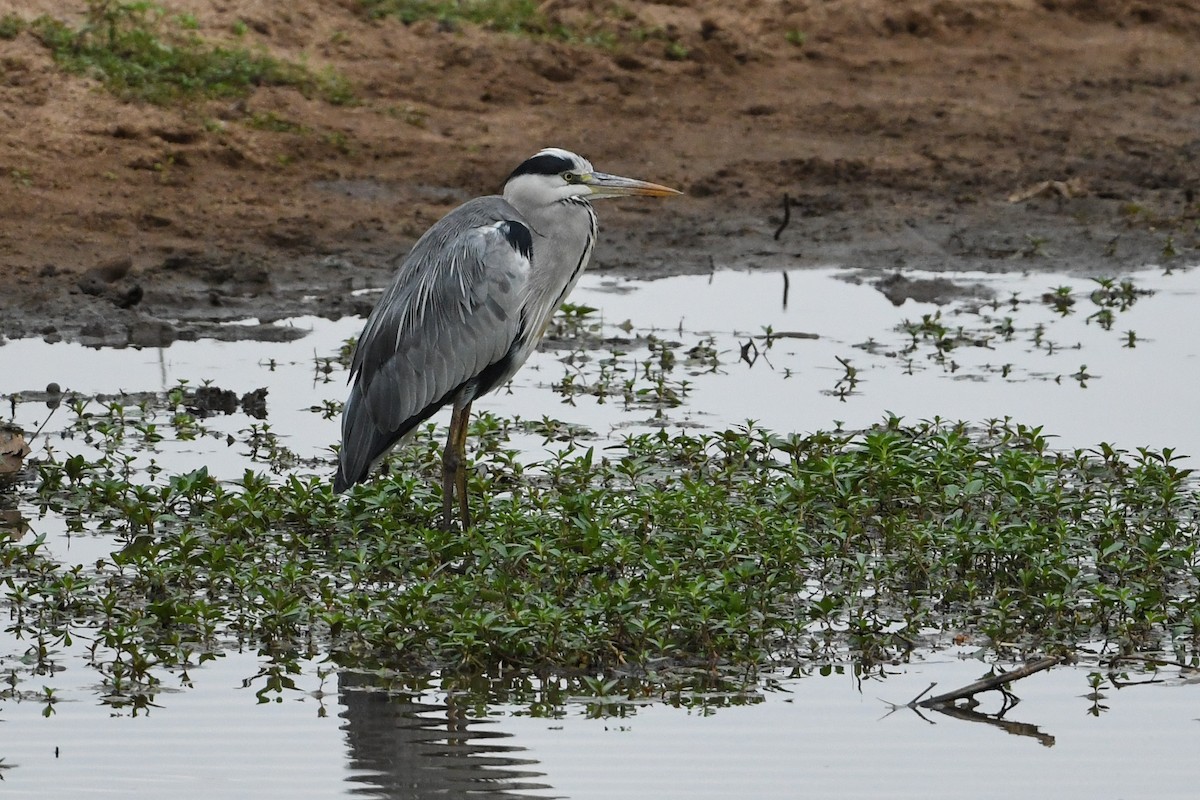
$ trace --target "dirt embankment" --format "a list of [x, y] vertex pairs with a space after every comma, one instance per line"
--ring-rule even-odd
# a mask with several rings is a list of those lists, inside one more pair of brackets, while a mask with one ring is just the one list
[[[737, 5], [711, 0], [624, 3], [618, 16], [606, 0], [550, 0], [542, 6], [548, 20], [578, 31], [607, 30], [603, 45], [366, 16], [356, 1], [179, 0], [164, 5], [193, 15], [201, 34], [334, 70], [349, 79], [356, 102], [340, 107], [290, 88], [260, 87], [246, 98], [161, 107], [122, 102], [88, 77], [65, 74], [28, 30], [0, 45], [0, 334], [74, 337], [95, 343], [156, 344], [215, 332], [222, 319], [364, 312], [351, 290], [385, 282], [390, 264], [432, 221], [468, 196], [493, 191], [516, 163], [546, 144], [576, 149], [602, 169], [675, 185], [689, 194], [675, 203], [606, 203], [595, 266], [653, 276], [728, 264], [779, 267], [838, 262], [873, 268], [1078, 269], [1109, 273], [1167, 260], [1195, 263], [1200, 245], [1200, 0], [758, 0]], [[71, 15], [50, 0], [15, 0], [18, 16]], [[785, 192], [791, 218], [776, 240]]]

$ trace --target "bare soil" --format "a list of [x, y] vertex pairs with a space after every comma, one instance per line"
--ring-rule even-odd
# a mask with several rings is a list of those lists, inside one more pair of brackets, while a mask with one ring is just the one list
[[[1200, 261], [1200, 0], [678, 0], [622, 2], [619, 16], [610, 0], [548, 0], [542, 8], [551, 20], [585, 30], [601, 19], [621, 32], [617, 45], [605, 47], [457, 26], [369, 19], [352, 0], [181, 0], [164, 5], [195, 14], [201, 34], [339, 71], [352, 82], [357, 103], [340, 107], [286, 88], [260, 88], [244, 100], [195, 102], [168, 108], [120, 102], [93, 79], [64, 73], [28, 31], [0, 44], [0, 338], [36, 335], [102, 344], [155, 345], [197, 336], [268, 335], [275, 327], [221, 327], [228, 319], [364, 313], [370, 303], [353, 290], [384, 284], [396, 258], [435, 219], [469, 196], [493, 192], [516, 163], [547, 144], [578, 150], [603, 170], [674, 185], [688, 194], [677, 201], [609, 201], [600, 207], [602, 238], [592, 268], [652, 277], [724, 266], [776, 268], [839, 263], [891, 275], [904, 269], [1079, 270], [1112, 275], [1151, 263], [1182, 264]], [[44, 12], [80, 20], [84, 1], [11, 0], [4, 5], [28, 20]], [[239, 40], [231, 32], [239, 19], [249, 28]]]

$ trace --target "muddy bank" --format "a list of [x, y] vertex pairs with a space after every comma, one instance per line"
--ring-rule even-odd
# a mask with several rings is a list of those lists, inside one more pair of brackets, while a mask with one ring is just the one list
[[[148, 346], [186, 338], [287, 336], [273, 321], [301, 314], [363, 314], [399, 256], [434, 219], [470, 196], [495, 190], [513, 165], [546, 143], [577, 149], [603, 169], [678, 186], [689, 196], [670, 203], [604, 203], [594, 268], [651, 277], [726, 267], [777, 269], [839, 263], [887, 274], [908, 269], [1063, 270], [1113, 275], [1150, 264], [1182, 265], [1198, 261], [1200, 205], [1200, 2], [1184, 0], [1152, 4], [979, 0], [957, 3], [873, 0], [749, 4], [739, 15], [704, 0], [665, 5], [632, 2], [622, 19], [610, 19], [599, 3], [546, 4], [548, 17], [562, 25], [616, 31], [607, 46], [451, 25], [369, 18], [357, 4], [301, 0], [285, 8], [196, 0], [185, 4], [206, 38], [237, 41], [345, 75], [355, 102], [337, 106], [286, 87], [260, 87], [244, 98], [160, 106], [124, 102], [85, 76], [66, 75], [28, 30], [0, 43], [0, 221], [0, 334]], [[17, 15], [71, 14], [41, 0], [17, 0]], [[263, 325], [223, 326], [247, 318]]]

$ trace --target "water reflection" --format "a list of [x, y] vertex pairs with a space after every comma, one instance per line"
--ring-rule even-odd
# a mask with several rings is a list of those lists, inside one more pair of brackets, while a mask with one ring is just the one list
[[[948, 704], [931, 709], [955, 720], [982, 723], [993, 726], [1013, 736], [1030, 737], [1046, 747], [1053, 747], [1056, 742], [1055, 736], [1040, 730], [1039, 725], [1007, 719], [1004, 717], [1019, 701], [1019, 697], [1006, 695], [1004, 705], [1001, 711], [996, 713], [984, 713], [976, 709], [977, 701], [972, 701], [964, 705]], [[917, 714], [925, 718], [920, 710], [914, 709]]]
[[[993, 669], [984, 677], [956, 690], [924, 699], [916, 698], [908, 703], [907, 707], [928, 721], [921, 710], [935, 711], [957, 720], [981, 723], [994, 726], [1014, 736], [1024, 736], [1034, 738], [1044, 746], [1051, 747], [1055, 744], [1055, 737], [1040, 730], [1037, 725], [1007, 719], [1006, 716], [1021, 700], [1013, 691], [1012, 683], [1061, 664], [1064, 658], [1058, 656], [1047, 656], [1027, 662], [1017, 669], [1009, 671]], [[996, 713], [986, 713], [980, 710], [979, 694], [998, 692], [1002, 699], [1002, 705]], [[936, 686], [936, 682], [931, 684], [922, 697]]]
[[[46, 650], [54, 662], [25, 659], [30, 642], [0, 631], [0, 676], [21, 682], [0, 688], [5, 736], [0, 753], [6, 797], [76, 797], [102, 790], [121, 797], [327, 798], [342, 795], [397, 798], [462, 797], [683, 798], [732, 797], [879, 797], [879, 775], [887, 773], [890, 797], [959, 798], [965, 786], [1004, 786], [1006, 794], [1193, 797], [1197, 732], [1190, 664], [1173, 684], [1124, 692], [1108, 714], [1107, 698], [1131, 683], [1110, 673], [1104, 686], [1093, 683], [1089, 667], [1051, 670], [1019, 685], [1020, 710], [953, 705], [926, 715], [896, 714], [881, 728], [874, 686], [812, 677], [784, 681], [774, 690], [725, 702], [719, 692], [660, 696], [628, 688], [565, 687], [548, 702], [567, 709], [560, 715], [488, 717], [525, 700], [487, 693], [492, 707], [355, 675], [339, 677], [340, 729], [304, 699], [257, 706], [239, 686], [255, 666], [233, 653], [182, 676], [166, 671], [163, 687], [98, 699], [91, 638], [76, 630], [74, 649]], [[1124, 310], [1112, 330], [1085, 281], [1044, 274], [963, 277], [995, 287], [997, 298], [1019, 293], [1030, 301], [981, 313], [912, 301], [897, 309], [874, 289], [837, 280], [833, 272], [786, 274], [777, 311], [762, 300], [776, 297], [778, 275], [717, 273], [713, 278], [606, 287], [602, 278], [586, 278], [574, 300], [604, 309], [600, 336], [625, 337], [635, 366], [648, 358], [646, 325], [681, 339], [675, 379], [689, 382], [687, 399], [671, 419], [716, 430], [751, 416], [776, 432], [820, 428], [836, 418], [852, 429], [877, 422], [885, 409], [917, 420], [938, 416], [976, 421], [1000, 415], [1045, 425], [1065, 450], [1107, 440], [1119, 446], [1169, 446], [1200, 454], [1200, 424], [1180, 409], [1180, 398], [1197, 395], [1199, 269], [1188, 275], [1136, 275], [1137, 283], [1159, 293]], [[178, 342], [166, 351], [115, 351], [23, 340], [3, 346], [22, 383], [5, 386], [11, 415], [39, 448], [72, 424], [69, 402], [46, 424], [62, 393], [51, 380], [90, 395], [137, 389], [140, 395], [112, 395], [128, 405], [215, 377], [241, 394], [268, 386], [271, 424], [300, 456], [327, 460], [337, 421], [320, 410], [343, 397], [342, 381], [327, 382], [328, 355], [361, 328], [361, 320], [312, 321], [313, 335], [301, 343]], [[513, 390], [488, 398], [491, 411], [618, 432], [646, 416], [644, 407], [582, 397], [569, 405], [550, 386], [564, 374], [563, 352], [537, 353]], [[160, 466], [177, 475], [202, 467], [226, 480], [260, 466], [229, 440], [246, 441], [254, 416], [212, 416], [205, 423], [217, 436], [193, 441], [168, 437], [154, 452]], [[81, 521], [43, 512], [0, 487], [0, 536], [25, 537], [30, 516], [52, 555], [71, 565], [110, 558], [115, 544], [105, 529], [75, 536]], [[939, 652], [889, 673], [887, 695], [910, 698], [929, 680], [958, 683], [976, 679], [976, 664]], [[689, 346], [710, 336], [715, 369], [687, 367]], [[1076, 312], [1060, 317], [1061, 291], [1042, 301], [1045, 288], [1075, 283]], [[737, 359], [746, 341], [770, 352], [752, 368]], [[996, 348], [972, 345], [957, 334], [960, 326], [992, 336]], [[925, 356], [940, 356], [952, 343], [954, 372]], [[130, 770], [130, 752], [153, 762], [154, 770]], [[687, 308], [688, 320], [663, 322], [664, 309]], [[1083, 392], [1074, 375], [1100, 375]], [[84, 444], [59, 436], [64, 455]], [[937, 780], [930, 780], [930, 753], [939, 753]], [[905, 360], [908, 336], [924, 347]]]
[[[473, 717], [453, 696], [447, 696], [444, 703], [432, 703], [407, 691], [397, 692], [372, 676], [350, 673], [339, 674], [339, 692], [351, 774], [346, 780], [356, 784], [350, 791], [352, 795], [420, 800], [468, 795], [474, 798], [515, 800], [532, 797], [546, 798], [549, 786], [540, 780], [544, 775], [526, 749], [512, 743], [512, 734], [487, 728], [495, 721]], [[544, 790], [535, 796], [528, 792]]]

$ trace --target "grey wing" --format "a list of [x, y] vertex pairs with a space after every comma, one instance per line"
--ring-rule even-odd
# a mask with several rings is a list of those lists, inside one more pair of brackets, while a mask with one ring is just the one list
[[341, 453], [334, 490], [341, 491], [365, 478], [373, 464], [409, 432], [444, 405], [467, 393], [464, 399], [473, 399], [512, 374], [512, 360], [526, 337], [521, 307], [531, 268], [532, 236], [515, 209], [498, 197], [474, 200], [441, 219], [418, 241], [371, 314], [360, 337], [351, 367], [351, 390], [343, 412]]

